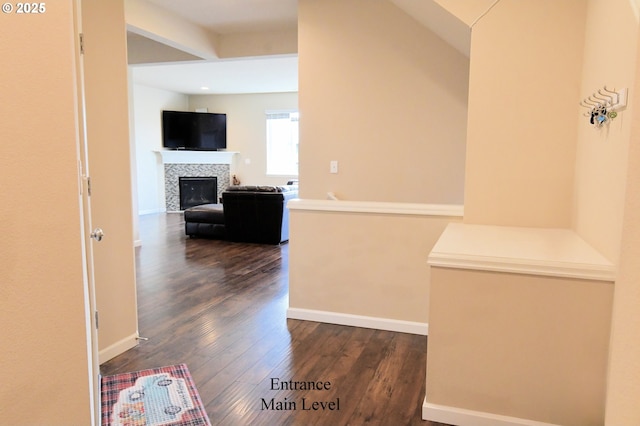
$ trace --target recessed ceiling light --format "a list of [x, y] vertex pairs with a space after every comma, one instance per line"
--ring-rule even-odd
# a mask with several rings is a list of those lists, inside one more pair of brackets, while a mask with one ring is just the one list
[[205, 86], [200, 87], [201, 90], [209, 90], [209, 87]]

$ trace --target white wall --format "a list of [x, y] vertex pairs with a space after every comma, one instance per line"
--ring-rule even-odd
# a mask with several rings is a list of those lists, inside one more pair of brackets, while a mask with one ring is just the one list
[[160, 157], [155, 151], [162, 149], [161, 110], [188, 110], [188, 97], [182, 94], [140, 85], [134, 85], [133, 92], [136, 164], [137, 168], [138, 210], [139, 214], [155, 213], [165, 211], [164, 186], [164, 168]]

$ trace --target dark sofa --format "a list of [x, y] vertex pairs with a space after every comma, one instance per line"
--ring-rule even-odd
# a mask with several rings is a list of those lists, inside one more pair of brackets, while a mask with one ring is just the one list
[[185, 227], [185, 234], [191, 237], [203, 237], [219, 239], [224, 239], [226, 235], [224, 223], [224, 214], [222, 204], [204, 204], [188, 208], [184, 211]]
[[198, 206], [185, 210], [185, 229], [188, 236], [195, 237], [201, 236], [226, 239], [230, 241], [269, 244], [279, 244], [289, 240], [289, 214], [286, 204], [289, 200], [298, 197], [298, 185], [272, 186], [244, 186], [232, 186], [222, 193], [222, 205], [217, 204]]
[[289, 200], [298, 197], [298, 187], [294, 185], [284, 186], [230, 186], [222, 195], [226, 238], [231, 241], [270, 244], [279, 244], [289, 240], [289, 214], [286, 204]]

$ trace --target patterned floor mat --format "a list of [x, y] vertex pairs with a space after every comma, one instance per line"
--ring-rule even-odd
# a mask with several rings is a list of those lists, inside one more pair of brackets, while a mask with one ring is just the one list
[[186, 364], [175, 365], [134, 372], [102, 377], [101, 384], [102, 412], [102, 426], [158, 426], [162, 425], [181, 426], [212, 426], [205, 411]]

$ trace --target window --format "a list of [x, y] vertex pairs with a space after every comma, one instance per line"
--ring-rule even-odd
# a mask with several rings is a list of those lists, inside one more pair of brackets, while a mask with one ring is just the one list
[[299, 115], [297, 111], [266, 112], [267, 142], [267, 175], [275, 175], [298, 176], [298, 129]]

